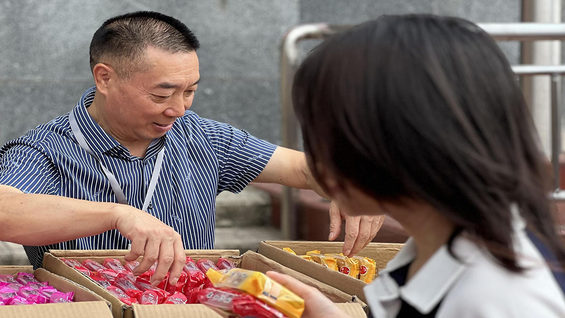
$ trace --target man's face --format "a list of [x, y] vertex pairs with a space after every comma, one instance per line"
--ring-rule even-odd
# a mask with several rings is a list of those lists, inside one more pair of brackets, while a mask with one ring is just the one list
[[198, 58], [195, 51], [187, 52], [172, 53], [153, 47], [148, 47], [142, 62], [142, 70], [133, 72], [128, 79], [118, 78], [108, 87], [103, 115], [103, 127], [122, 143], [131, 144], [148, 144], [154, 139], [162, 136], [171, 129], [175, 120], [191, 107], [200, 76]]

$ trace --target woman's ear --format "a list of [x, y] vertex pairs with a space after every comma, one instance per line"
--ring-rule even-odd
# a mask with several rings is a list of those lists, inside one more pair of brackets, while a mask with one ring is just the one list
[[110, 66], [103, 63], [99, 63], [94, 66], [92, 71], [97, 91], [104, 95], [106, 95], [109, 87], [112, 83], [116, 76], [114, 69]]

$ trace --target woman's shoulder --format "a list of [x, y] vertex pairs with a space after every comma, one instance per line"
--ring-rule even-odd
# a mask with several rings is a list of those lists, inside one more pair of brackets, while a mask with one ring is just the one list
[[565, 317], [565, 298], [553, 275], [542, 257], [532, 249], [530, 240], [520, 243], [526, 245], [520, 252], [520, 256], [526, 260], [523, 264], [526, 269], [520, 273], [512, 272], [497, 263], [493, 257], [485, 253], [481, 253], [466, 265], [466, 269], [446, 295], [438, 312], [438, 318], [445, 314], [445, 317], [464, 312], [470, 317]]

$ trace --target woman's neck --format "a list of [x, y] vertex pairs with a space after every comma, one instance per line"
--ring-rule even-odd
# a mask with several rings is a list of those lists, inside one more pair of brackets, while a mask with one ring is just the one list
[[411, 202], [393, 207], [387, 207], [388, 214], [400, 223], [406, 231], [413, 239], [416, 246], [416, 256], [409, 269], [407, 279], [413, 277], [438, 249], [448, 241], [453, 232], [455, 227], [453, 223], [431, 206], [426, 204], [415, 202]]

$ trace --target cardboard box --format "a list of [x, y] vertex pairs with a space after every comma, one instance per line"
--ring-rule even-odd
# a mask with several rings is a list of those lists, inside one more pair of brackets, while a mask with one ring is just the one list
[[110, 303], [87, 289], [65, 278], [40, 268], [34, 271], [32, 266], [0, 266], [0, 274], [15, 274], [19, 272], [33, 273], [36, 278], [42, 282], [48, 282], [50, 285], [63, 292], [74, 292], [74, 302], [70, 303], [37, 304], [29, 305], [10, 305], [0, 306], [0, 317], [70, 317], [112, 318]]
[[[47, 269], [86, 287], [112, 303], [112, 311], [114, 318], [171, 317], [182, 317], [190, 315], [192, 317], [229, 317], [228, 313], [222, 312], [200, 304], [174, 305], [137, 305], [129, 306], [123, 303], [92, 280], [62, 262], [60, 258], [76, 259], [82, 262], [85, 258], [100, 262], [109, 257], [122, 260], [128, 251], [124, 250], [90, 250], [86, 251], [64, 250], [53, 250], [45, 254], [43, 266]], [[238, 250], [187, 250], [186, 254], [194, 259], [206, 258], [215, 261], [220, 257], [229, 258], [241, 268], [265, 272], [269, 270], [273, 270], [288, 274], [307, 284], [317, 288], [334, 302], [341, 303], [353, 302], [342, 306], [348, 311], [352, 317], [366, 317], [364, 310], [367, 305], [354, 297], [337, 289], [284, 266], [257, 253], [249, 251], [240, 256]]]
[[[367, 285], [362, 281], [344, 274], [327, 268], [319, 264], [305, 260], [281, 249], [285, 247], [289, 247], [299, 255], [303, 255], [307, 252], [315, 249], [320, 250], [323, 254], [330, 253], [338, 253], [342, 252], [343, 242], [313, 241], [263, 241], [259, 243], [258, 251], [259, 253], [287, 267], [300, 272], [319, 281], [341, 290], [350, 295], [354, 295], [364, 302], [367, 302], [362, 289]], [[403, 245], [399, 243], [369, 243], [366, 247], [357, 254], [357, 255], [373, 258], [376, 262], [377, 270], [381, 270], [385, 268], [389, 260], [393, 258]]]

